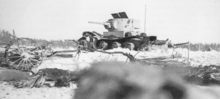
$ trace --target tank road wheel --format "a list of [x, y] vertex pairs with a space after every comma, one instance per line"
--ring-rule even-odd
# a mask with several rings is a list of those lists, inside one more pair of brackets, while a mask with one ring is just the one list
[[109, 44], [104, 41], [101, 41], [99, 45], [99, 49], [103, 49], [104, 51], [107, 47], [108, 45]]
[[140, 36], [143, 37], [147, 37], [146, 33], [141, 33]]
[[130, 43], [126, 43], [125, 46], [125, 48], [127, 48], [131, 50], [134, 50], [135, 46], [134, 44], [129, 42]]
[[131, 37], [133, 35], [131, 34], [133, 33], [127, 32], [125, 33], [125, 37]]
[[118, 42], [113, 42], [112, 47], [113, 48], [117, 48], [121, 47], [121, 44]]
[[140, 45], [142, 46], [138, 49], [141, 51], [148, 51], [149, 50], [148, 45], [144, 44], [145, 45]]
[[10, 50], [7, 54], [7, 61], [10, 67], [16, 69], [26, 71], [32, 71], [30, 70], [34, 67], [36, 67], [40, 65], [42, 61], [42, 57], [35, 51], [37, 50], [32, 50], [27, 48], [21, 47], [23, 48], [18, 48]]
[[79, 46], [80, 44], [82, 46], [82, 50], [84, 50], [88, 49], [88, 41], [84, 40], [80, 40], [79, 42]]

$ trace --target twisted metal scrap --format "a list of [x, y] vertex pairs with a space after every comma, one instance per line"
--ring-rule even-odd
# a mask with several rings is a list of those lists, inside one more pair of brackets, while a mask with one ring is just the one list
[[36, 75], [32, 77], [27, 80], [24, 80], [17, 82], [14, 83], [14, 87], [18, 88], [31, 87], [29, 88], [37, 87], [41, 87], [45, 82], [45, 75]]
[[71, 72], [67, 70], [63, 70], [54, 68], [50, 69], [46, 68], [48, 69], [43, 69], [39, 70], [37, 74], [34, 75], [27, 80], [24, 80], [14, 84], [15, 87], [20, 88], [27, 87], [31, 88], [35, 87], [39, 87], [46, 86], [44, 85], [51, 87], [51, 86], [52, 85], [46, 85], [46, 81], [55, 81], [55, 84], [53, 85], [52, 86], [57, 87], [66, 87], [70, 86], [70, 81], [76, 81], [77, 79], [76, 75], [77, 76], [75, 72]]
[[216, 84], [220, 85], [220, 68], [219, 66], [211, 65], [210, 66], [198, 67], [191, 67], [184, 75], [188, 77], [190, 78], [188, 79], [194, 79], [192, 78], [200, 80], [199, 84], [204, 85]]

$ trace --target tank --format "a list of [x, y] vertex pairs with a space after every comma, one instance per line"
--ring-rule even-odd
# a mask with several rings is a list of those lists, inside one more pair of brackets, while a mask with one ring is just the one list
[[95, 32], [91, 32], [87, 31], [83, 32], [83, 37], [82, 37], [78, 40], [79, 44], [83, 46], [84, 49], [92, 49], [90, 48], [97, 49], [102, 49], [104, 50], [111, 49], [119, 47], [128, 48], [132, 50], [140, 50], [147, 46], [151, 41], [154, 41], [158, 38], [155, 36], [147, 36], [146, 33], [140, 32], [140, 21], [135, 19], [130, 19], [125, 12], [118, 12], [120, 13], [115, 13], [111, 14], [113, 18], [114, 19], [108, 19], [107, 21], [103, 22], [90, 22], [88, 23], [94, 24], [103, 25], [104, 27], [107, 31], [103, 32], [102, 34]]

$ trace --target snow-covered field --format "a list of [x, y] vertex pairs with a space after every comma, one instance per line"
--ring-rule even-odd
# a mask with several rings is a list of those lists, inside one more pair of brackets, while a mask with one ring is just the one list
[[[140, 59], [152, 58], [163, 57], [171, 60], [175, 60], [181, 62], [187, 63], [189, 62], [191, 66], [201, 66], [216, 65], [220, 66], [220, 52], [214, 51], [200, 52], [202, 51], [189, 51], [189, 53], [187, 49], [178, 49], [172, 50], [174, 49], [162, 50], [155, 50], [148, 52], [143, 52], [131, 51], [127, 49], [113, 49], [108, 52], [119, 51], [126, 53], [129, 53], [135, 56], [135, 58]], [[38, 70], [46, 68], [56, 68], [66, 70], [75, 71], [90, 67], [90, 64], [94, 62], [105, 61], [124, 61], [122, 62], [128, 61], [127, 57], [123, 55], [119, 54], [106, 54], [98, 52], [85, 52], [81, 53], [79, 57], [78, 56], [74, 57], [76, 53], [72, 52], [74, 53], [64, 53], [67, 54], [71, 54], [74, 56], [71, 58], [51, 57], [52, 58], [45, 59], [42, 63], [36, 70]], [[26, 88], [18, 89], [14, 88], [11, 86], [1, 82], [0, 87], [0, 99], [29, 99], [30, 97], [33, 99], [62, 99], [69, 99], [73, 96], [75, 87], [65, 88], [32, 88], [34, 89]], [[65, 49], [54, 49], [57, 50], [67, 50]], [[66, 49], [69, 50], [71, 49]]]
[[74, 94], [74, 90], [72, 90], [76, 88], [69, 88], [65, 87], [61, 88], [50, 88], [46, 87], [38, 88], [25, 88], [19, 89], [13, 87], [13, 86], [6, 84], [8, 83], [1, 82], [0, 85], [0, 99], [70, 99], [72, 98]]
[[[120, 52], [129, 53], [134, 56], [136, 57], [134, 58], [141, 59], [154, 58], [163, 57], [170, 60], [174, 60], [188, 64], [187, 63], [189, 62], [190, 64], [188, 65], [196, 67], [199, 66], [219, 65], [220, 67], [220, 52], [214, 51], [200, 52], [202, 51], [189, 51], [186, 49], [177, 49], [159, 50], [155, 50], [147, 52], [143, 52], [131, 51], [127, 49], [119, 49], [108, 50], [108, 52], [116, 52], [116, 51]], [[107, 54], [99, 52], [89, 52], [81, 53], [79, 57], [77, 55], [75, 58], [76, 53], [74, 52], [72, 53], [64, 53], [67, 54], [72, 54], [73, 56], [73, 58], [67, 58], [53, 57], [44, 61], [43, 62], [38, 68], [38, 69], [49, 68], [57, 68], [67, 70], [74, 71], [78, 69], [80, 70], [84, 68], [89, 67], [91, 63], [95, 62], [104, 61], [122, 61], [124, 62], [129, 61], [127, 57], [121, 54]]]

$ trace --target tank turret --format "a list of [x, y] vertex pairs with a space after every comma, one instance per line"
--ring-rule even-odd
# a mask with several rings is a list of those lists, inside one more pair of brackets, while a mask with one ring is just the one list
[[124, 37], [127, 35], [125, 34], [131, 33], [128, 35], [132, 35], [135, 36], [140, 34], [140, 32], [138, 31], [140, 28], [140, 24], [139, 20], [134, 19], [130, 19], [128, 18], [126, 13], [125, 12], [122, 12], [118, 13], [114, 13], [112, 14], [113, 18], [114, 19], [109, 19], [108, 21], [104, 22], [90, 22], [88, 23], [97, 24], [104, 25], [105, 29], [109, 30], [108, 31], [103, 33], [104, 36], [106, 37], [111, 36], [120, 37]]

